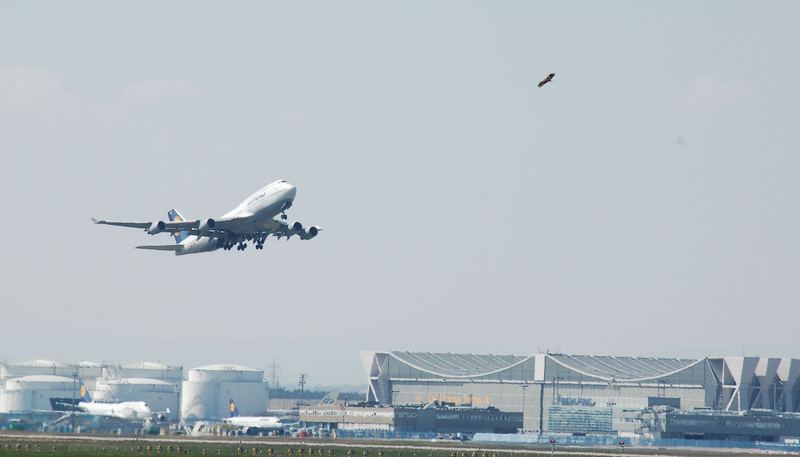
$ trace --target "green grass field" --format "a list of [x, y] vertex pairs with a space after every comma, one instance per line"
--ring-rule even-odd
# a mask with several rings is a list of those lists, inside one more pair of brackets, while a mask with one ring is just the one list
[[[300, 444], [296, 446], [272, 445], [268, 442], [246, 442], [240, 443], [234, 440], [209, 443], [196, 443], [178, 439], [161, 441], [106, 441], [52, 440], [31, 438], [9, 439], [1, 439], [0, 456], [27, 453], [37, 453], [55, 456], [144, 455], [162, 454], [167, 455], [257, 455], [279, 457], [482, 457], [501, 457], [502, 451], [460, 452], [445, 450], [411, 449], [383, 449], [379, 446], [364, 448], [330, 447], [323, 443], [313, 444]], [[537, 456], [536, 452], [530, 452], [529, 457]], [[537, 454], [549, 456], [549, 452], [542, 452]]]
[[[440, 443], [389, 441], [385, 442], [299, 441], [289, 446], [283, 441], [279, 444], [270, 439], [246, 437], [234, 438], [194, 440], [186, 437], [144, 437], [140, 439], [83, 435], [79, 437], [62, 436], [13, 434], [0, 436], [0, 456], [30, 454], [42, 454], [50, 456], [179, 455], [222, 455], [229, 456], [242, 455], [276, 457], [550, 457], [550, 449], [490, 448], [475, 450], [481, 446], [476, 443]], [[678, 456], [682, 457], [735, 455], [741, 457], [764, 454], [744, 452], [709, 451], [705, 450], [626, 449], [622, 452], [617, 449], [583, 449], [573, 448], [557, 448], [554, 455], [576, 457], [583, 455], [603, 455], [608, 456], [643, 455]]]

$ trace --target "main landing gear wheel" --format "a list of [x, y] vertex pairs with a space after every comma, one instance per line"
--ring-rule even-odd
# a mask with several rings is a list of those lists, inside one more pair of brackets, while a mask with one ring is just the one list
[[264, 244], [256, 244], [255, 248], [259, 250], [262, 250], [264, 246], [262, 245]]
[[243, 251], [246, 249], [247, 245], [246, 243], [239, 243], [239, 245], [237, 247], [238, 250]]

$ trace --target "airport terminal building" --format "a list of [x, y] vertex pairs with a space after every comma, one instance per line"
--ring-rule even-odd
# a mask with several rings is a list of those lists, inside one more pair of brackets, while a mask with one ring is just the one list
[[663, 407], [682, 410], [708, 409], [730, 411], [747, 411], [754, 408], [796, 412], [800, 396], [800, 360], [792, 359], [749, 357], [730, 357], [693, 359], [675, 358], [600, 356], [545, 353], [523, 356], [390, 351], [386, 352], [361, 352], [361, 358], [368, 376], [367, 401], [383, 405], [421, 405], [437, 401], [480, 408], [495, 407], [502, 411], [523, 412], [523, 429], [528, 432], [593, 433], [637, 433], [641, 422], [636, 416], [642, 409]]

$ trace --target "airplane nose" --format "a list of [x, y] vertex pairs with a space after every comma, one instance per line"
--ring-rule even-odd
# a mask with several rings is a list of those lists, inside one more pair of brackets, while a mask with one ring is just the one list
[[292, 201], [295, 197], [297, 191], [295, 186], [290, 184], [288, 184], [288, 189], [287, 187], [286, 194], [287, 198], [291, 199]]

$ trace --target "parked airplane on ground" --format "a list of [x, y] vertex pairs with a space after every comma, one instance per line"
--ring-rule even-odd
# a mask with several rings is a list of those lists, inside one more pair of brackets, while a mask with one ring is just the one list
[[[142, 229], [152, 235], [165, 232], [175, 237], [176, 245], [137, 246], [138, 249], [173, 251], [177, 255], [191, 254], [212, 251], [219, 249], [230, 250], [235, 244], [240, 252], [246, 249], [248, 241], [254, 241], [256, 249], [262, 249], [268, 235], [290, 238], [295, 234], [303, 240], [313, 239], [322, 229], [314, 225], [306, 230], [300, 222], [294, 222], [291, 226], [286, 222], [287, 216], [285, 211], [292, 206], [296, 193], [296, 187], [284, 180], [278, 180], [255, 192], [238, 206], [221, 217], [190, 221], [185, 220], [176, 209], [168, 211], [169, 222], [160, 221], [152, 222], [118, 222], [92, 219], [94, 223]], [[281, 219], [274, 219], [280, 213]]]
[[78, 403], [77, 408], [81, 411], [88, 414], [99, 416], [108, 416], [115, 417], [127, 420], [152, 420], [154, 416], [149, 406], [144, 401], [131, 401], [112, 403], [94, 402], [86, 386], [81, 379], [80, 386], [80, 393], [82, 401]]
[[234, 400], [230, 397], [229, 402], [229, 409], [231, 417], [223, 419], [223, 423], [238, 427], [246, 434], [251, 434], [255, 432], [264, 432], [282, 430], [285, 425], [279, 417], [271, 416], [240, 416]]

